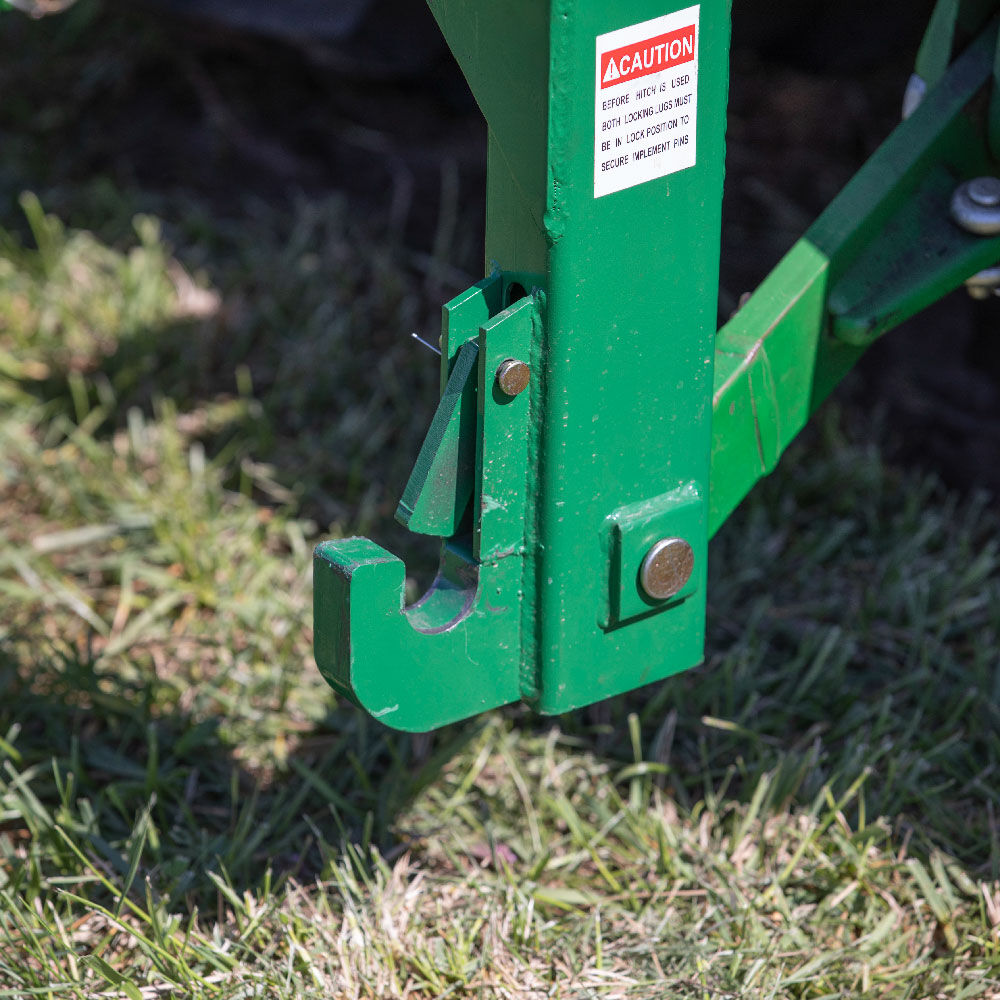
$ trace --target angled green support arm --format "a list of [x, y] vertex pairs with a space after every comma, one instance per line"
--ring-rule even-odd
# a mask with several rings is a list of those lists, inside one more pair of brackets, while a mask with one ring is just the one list
[[950, 219], [949, 204], [962, 179], [996, 170], [988, 148], [984, 102], [978, 99], [991, 84], [998, 28], [994, 22], [961, 56], [817, 221], [718, 336], [715, 369], [710, 531], [713, 535], [757, 480], [774, 469], [781, 455], [816, 409], [874, 340], [961, 285], [969, 277], [1000, 262], [1000, 236], [985, 237], [964, 231]]

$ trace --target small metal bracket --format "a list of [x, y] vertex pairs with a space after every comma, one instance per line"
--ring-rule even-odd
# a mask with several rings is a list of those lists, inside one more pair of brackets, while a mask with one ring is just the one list
[[[601, 543], [606, 556], [607, 576], [607, 602], [600, 612], [599, 623], [603, 629], [613, 629], [647, 615], [659, 613], [682, 603], [705, 587], [706, 547], [706, 505], [703, 493], [694, 482], [661, 496], [622, 507], [607, 518], [602, 526]], [[658, 600], [650, 596], [642, 582], [641, 575], [646, 558], [657, 544], [667, 539], [681, 539], [689, 545], [693, 554], [693, 570], [681, 588], [666, 599]]]

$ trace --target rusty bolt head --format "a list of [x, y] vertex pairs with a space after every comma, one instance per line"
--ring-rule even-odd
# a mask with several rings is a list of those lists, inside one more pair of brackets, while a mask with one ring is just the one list
[[512, 398], [518, 396], [528, 387], [530, 380], [530, 368], [525, 362], [515, 359], [507, 359], [501, 363], [497, 370], [496, 376], [499, 387], [504, 394]]
[[677, 537], [659, 540], [649, 551], [643, 561], [640, 572], [640, 583], [644, 591], [651, 599], [663, 601], [672, 598], [682, 591], [690, 579], [694, 568], [694, 555], [692, 547], [684, 540]]

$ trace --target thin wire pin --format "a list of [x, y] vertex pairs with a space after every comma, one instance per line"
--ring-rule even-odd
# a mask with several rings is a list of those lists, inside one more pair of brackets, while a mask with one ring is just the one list
[[428, 342], [421, 337], [415, 332], [411, 333], [411, 337], [422, 345], [430, 350], [436, 355], [441, 356], [441, 351], [439, 348]]

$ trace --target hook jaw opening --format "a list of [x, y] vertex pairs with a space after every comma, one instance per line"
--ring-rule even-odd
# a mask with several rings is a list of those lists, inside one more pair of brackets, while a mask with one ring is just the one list
[[472, 591], [458, 591], [465, 608], [455, 620], [434, 622], [435, 613], [445, 617], [455, 604], [440, 598], [455, 586], [441, 579], [417, 607], [404, 609], [405, 568], [403, 562], [366, 538], [322, 543], [315, 552], [314, 581], [317, 664], [329, 684], [390, 727], [412, 732], [427, 731], [519, 699], [521, 559], [511, 558], [478, 568], [479, 583]]

